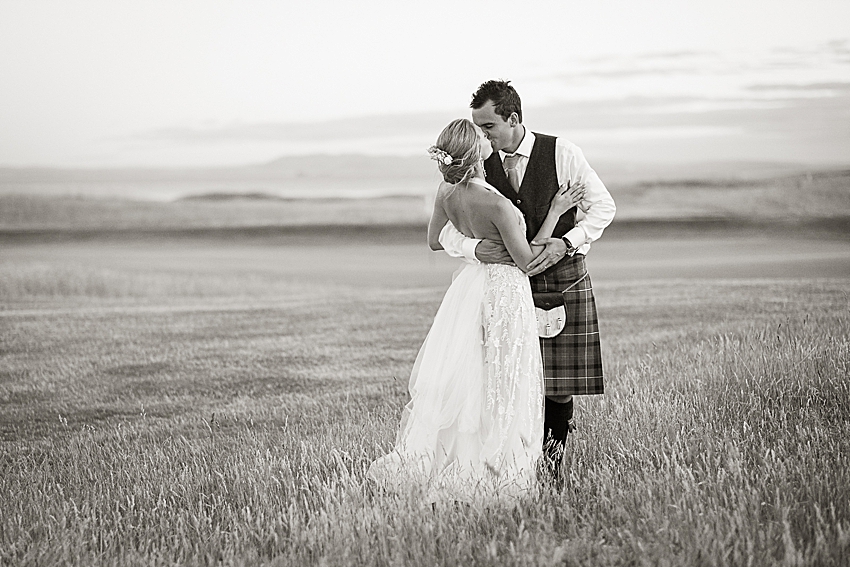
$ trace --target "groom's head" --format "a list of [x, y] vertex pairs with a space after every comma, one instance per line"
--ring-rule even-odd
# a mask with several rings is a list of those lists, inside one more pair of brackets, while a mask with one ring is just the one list
[[514, 151], [521, 141], [524, 134], [524, 128], [522, 122], [521, 100], [515, 89], [511, 86], [509, 81], [491, 80], [482, 84], [473, 95], [471, 103], [473, 122], [481, 128], [490, 140], [494, 151], [505, 150]]

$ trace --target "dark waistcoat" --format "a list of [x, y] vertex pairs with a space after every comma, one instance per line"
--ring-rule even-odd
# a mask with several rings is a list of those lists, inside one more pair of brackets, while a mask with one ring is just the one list
[[[522, 182], [518, 193], [512, 188], [504, 170], [499, 153], [495, 151], [484, 163], [487, 182], [496, 188], [516, 206], [524, 215], [527, 227], [527, 240], [532, 240], [542, 225], [548, 213], [549, 204], [559, 188], [555, 160], [555, 145], [556, 137], [535, 133], [535, 140]], [[562, 237], [576, 225], [576, 210], [574, 206], [560, 217], [552, 236], [558, 238]]]

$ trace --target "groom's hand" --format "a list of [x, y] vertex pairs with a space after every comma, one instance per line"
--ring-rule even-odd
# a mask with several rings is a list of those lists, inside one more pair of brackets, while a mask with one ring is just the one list
[[567, 246], [563, 239], [559, 238], [547, 238], [549, 239], [534, 240], [531, 244], [545, 246], [544, 250], [527, 266], [527, 275], [530, 277], [541, 273], [562, 259], [567, 254]]
[[476, 258], [483, 263], [498, 264], [514, 264], [513, 260], [502, 242], [486, 239], [484, 239], [476, 246], [475, 253]]

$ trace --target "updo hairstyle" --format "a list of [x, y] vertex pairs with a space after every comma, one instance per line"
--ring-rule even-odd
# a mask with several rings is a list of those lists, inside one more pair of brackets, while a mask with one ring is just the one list
[[447, 164], [437, 159], [439, 169], [445, 181], [450, 184], [458, 184], [468, 180], [473, 175], [474, 169], [481, 159], [480, 137], [473, 123], [467, 119], [456, 119], [446, 126], [439, 136], [435, 148], [446, 152], [452, 159], [451, 163]]

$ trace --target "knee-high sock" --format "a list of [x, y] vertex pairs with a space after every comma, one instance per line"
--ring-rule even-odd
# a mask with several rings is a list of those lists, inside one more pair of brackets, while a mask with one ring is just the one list
[[563, 403], [556, 402], [549, 398], [545, 399], [544, 434], [544, 441], [547, 451], [547, 455], [556, 462], [559, 462], [570, 427], [571, 422], [573, 415], [573, 399]]

